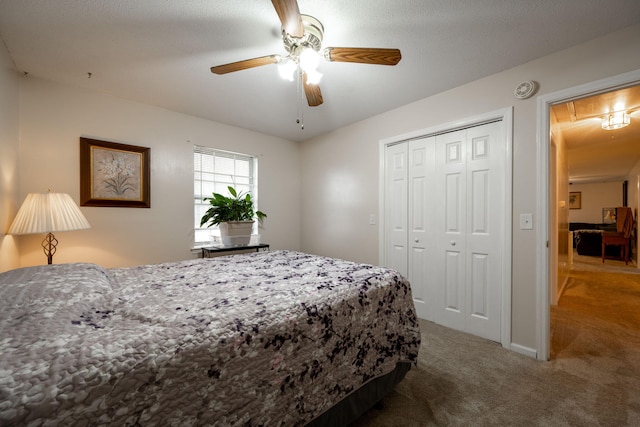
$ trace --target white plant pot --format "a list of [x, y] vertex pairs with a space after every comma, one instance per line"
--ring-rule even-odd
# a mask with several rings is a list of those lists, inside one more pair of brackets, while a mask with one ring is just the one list
[[221, 235], [222, 244], [225, 246], [247, 246], [250, 241], [254, 221], [231, 221], [227, 222], [219, 223], [219, 227]]

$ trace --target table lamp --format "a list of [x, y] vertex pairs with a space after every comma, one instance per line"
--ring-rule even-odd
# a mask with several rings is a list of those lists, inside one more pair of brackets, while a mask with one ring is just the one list
[[18, 212], [9, 229], [8, 234], [13, 235], [19, 235], [43, 233], [48, 233], [42, 242], [43, 250], [48, 259], [48, 264], [52, 264], [52, 260], [58, 241], [52, 232], [86, 229], [90, 228], [90, 225], [70, 195], [63, 193], [49, 193], [32, 193], [28, 194]]

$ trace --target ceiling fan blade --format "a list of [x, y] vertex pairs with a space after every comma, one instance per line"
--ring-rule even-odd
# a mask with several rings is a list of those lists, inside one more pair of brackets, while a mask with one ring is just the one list
[[329, 47], [324, 50], [324, 56], [326, 60], [338, 62], [347, 62], [371, 64], [384, 65], [388, 65], [392, 66], [397, 64], [401, 59], [401, 53], [399, 49], [373, 48], [359, 48], [337, 47]]
[[307, 74], [303, 72], [302, 74], [303, 82], [303, 86], [308, 103], [309, 106], [312, 107], [318, 106], [322, 104], [323, 100], [321, 92], [319, 85], [315, 84], [307, 84]]
[[304, 34], [304, 28], [301, 16], [297, 2], [297, 0], [272, 0], [272, 3], [278, 15], [283, 27], [287, 33], [294, 37], [302, 37]]
[[211, 72], [219, 75], [261, 66], [266, 65], [278, 63], [280, 59], [279, 55], [271, 55], [240, 61], [217, 66], [211, 67]]

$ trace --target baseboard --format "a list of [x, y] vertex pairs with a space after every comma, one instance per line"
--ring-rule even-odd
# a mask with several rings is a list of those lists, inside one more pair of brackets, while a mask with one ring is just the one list
[[524, 355], [535, 359], [537, 358], [537, 351], [534, 349], [517, 344], [511, 342], [510, 346], [510, 350]]

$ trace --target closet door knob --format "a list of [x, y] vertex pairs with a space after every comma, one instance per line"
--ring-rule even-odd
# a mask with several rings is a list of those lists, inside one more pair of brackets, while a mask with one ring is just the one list
[[415, 238], [417, 239], [414, 239], [414, 242], [417, 243], [419, 242], [419, 239]]
[[455, 246], [456, 244], [457, 243], [453, 240], [451, 240], [450, 243], [451, 246]]

